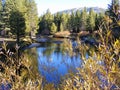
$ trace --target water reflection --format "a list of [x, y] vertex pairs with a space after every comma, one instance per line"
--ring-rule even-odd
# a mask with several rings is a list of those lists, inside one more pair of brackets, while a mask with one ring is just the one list
[[80, 56], [75, 54], [73, 56], [73, 53], [75, 53], [72, 47], [72, 43], [70, 41], [66, 41], [61, 44], [51, 43], [43, 43], [37, 48], [38, 58], [38, 65], [40, 73], [44, 76], [45, 76], [46, 80], [49, 82], [55, 83], [55, 84], [59, 83], [61, 76], [63, 76], [68, 73], [71, 72], [76, 72], [76, 68], [81, 66], [81, 63]]

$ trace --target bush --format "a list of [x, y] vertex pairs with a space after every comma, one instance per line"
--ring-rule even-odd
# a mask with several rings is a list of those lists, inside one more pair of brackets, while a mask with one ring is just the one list
[[[32, 65], [30, 58], [29, 59], [27, 55], [26, 55], [19, 57], [18, 51], [19, 47], [17, 46], [16, 45], [15, 50], [14, 52], [9, 49], [5, 48], [7, 47], [7, 44], [5, 43], [3, 43], [2, 48], [0, 50], [0, 73], [1, 71], [0, 76], [0, 89], [10, 90], [10, 87], [13, 90], [27, 90], [31, 89], [34, 90], [38, 89], [39, 90], [41, 87], [42, 79], [40, 75], [31, 70], [31, 65]], [[32, 77], [35, 76], [35, 78]]]
[[61, 89], [66, 90], [99, 90], [103, 89], [104, 90], [108, 90], [119, 89], [120, 87], [120, 53], [120, 40], [114, 39], [111, 35], [111, 31], [109, 31], [105, 34], [104, 32], [104, 37], [102, 33], [103, 32], [99, 32], [99, 33], [101, 44], [98, 45], [100, 46], [96, 46], [96, 49], [93, 49], [89, 51], [90, 54], [88, 58], [87, 59], [84, 53], [89, 50], [89, 46], [88, 48], [85, 44], [83, 45], [80, 44], [82, 43], [79, 43], [79, 47], [78, 47], [81, 53], [81, 57], [83, 61], [82, 68], [78, 68], [78, 73], [74, 75], [73, 75], [69, 78], [67, 78], [63, 81], [61, 85]]

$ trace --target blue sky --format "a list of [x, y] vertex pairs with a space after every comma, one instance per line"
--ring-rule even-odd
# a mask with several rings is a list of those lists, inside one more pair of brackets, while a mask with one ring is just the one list
[[94, 7], [98, 6], [96, 7], [106, 8], [109, 6], [107, 5], [111, 3], [111, 0], [35, 0], [37, 4], [38, 11], [39, 15], [41, 15], [45, 13], [48, 8], [51, 12], [52, 13], [56, 13], [54, 12], [61, 11], [67, 9], [75, 8], [82, 7]]

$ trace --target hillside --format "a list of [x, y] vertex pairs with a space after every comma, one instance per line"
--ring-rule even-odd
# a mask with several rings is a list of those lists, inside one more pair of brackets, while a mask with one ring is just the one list
[[[85, 8], [83, 7], [79, 8], [74, 8], [66, 10], [60, 11], [58, 12], [62, 14], [63, 13], [67, 13], [71, 14], [72, 12], [76, 12], [77, 10], [81, 11]], [[102, 8], [96, 7], [86, 7], [87, 11], [88, 12], [89, 12], [91, 8], [95, 11], [93, 12], [99, 13], [103, 12], [103, 13], [107, 10]]]

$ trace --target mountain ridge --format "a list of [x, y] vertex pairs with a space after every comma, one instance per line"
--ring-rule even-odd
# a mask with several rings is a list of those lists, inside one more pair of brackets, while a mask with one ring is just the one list
[[78, 7], [80, 8], [73, 8], [60, 11], [59, 11], [54, 14], [58, 13], [62, 14], [63, 13], [67, 13], [71, 14], [72, 12], [75, 13], [78, 9], [80, 12], [85, 9], [83, 8], [86, 8], [87, 12], [89, 12], [91, 8], [92, 8], [94, 12], [99, 13], [103, 13], [107, 10], [106, 9], [98, 7]]

